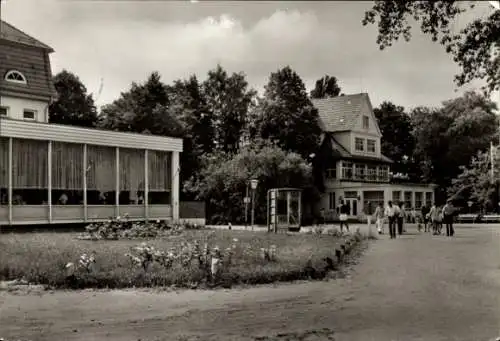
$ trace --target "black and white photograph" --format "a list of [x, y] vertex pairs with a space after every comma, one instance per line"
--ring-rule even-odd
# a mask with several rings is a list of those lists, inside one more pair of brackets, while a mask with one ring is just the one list
[[0, 0], [0, 341], [500, 341], [500, 1], [410, 0], [343, 1], [107, 0]]

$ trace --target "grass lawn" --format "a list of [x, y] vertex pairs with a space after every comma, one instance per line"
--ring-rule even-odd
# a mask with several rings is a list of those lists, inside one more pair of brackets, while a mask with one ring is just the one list
[[[335, 258], [335, 250], [345, 238], [330, 235], [300, 234], [291, 235], [259, 233], [247, 231], [209, 230], [185, 230], [181, 235], [145, 240], [106, 240], [92, 241], [76, 239], [77, 233], [60, 233], [46, 232], [17, 234], [13, 233], [0, 235], [0, 280], [10, 280], [22, 278], [31, 283], [42, 284], [58, 288], [72, 287], [79, 288], [116, 288], [166, 286], [195, 287], [204, 284], [207, 280], [207, 269], [202, 269], [199, 262], [176, 262], [167, 267], [155, 262], [145, 270], [133, 263], [126, 253], [130, 253], [132, 248], [144, 241], [156, 249], [168, 252], [171, 248], [178, 249], [199, 240], [200, 245], [208, 244], [212, 248], [217, 245], [223, 252], [227, 247], [232, 249], [231, 261], [223, 266], [217, 280], [219, 285], [270, 283], [270, 282], [303, 279], [309, 277], [311, 266], [317, 269], [323, 269], [325, 265], [324, 257]], [[95, 264], [91, 271], [77, 271], [72, 282], [68, 282], [68, 275], [66, 267], [67, 262], [77, 263], [83, 253], [88, 254], [95, 253]], [[276, 246], [276, 261], [262, 259], [261, 248], [267, 249], [272, 245]]]

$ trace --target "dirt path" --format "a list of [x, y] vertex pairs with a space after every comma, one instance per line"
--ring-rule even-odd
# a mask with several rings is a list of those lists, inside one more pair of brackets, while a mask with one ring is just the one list
[[[207, 291], [187, 291], [176, 293], [154, 293], [137, 291], [83, 292], [60, 292], [37, 295], [15, 295], [0, 292], [0, 338], [29, 340], [255, 340], [257, 336], [273, 335], [326, 328], [334, 331], [335, 340], [462, 340], [490, 340], [500, 335], [500, 226], [479, 228], [458, 228], [456, 237], [452, 239], [427, 235], [408, 235], [396, 240], [389, 240], [385, 235], [381, 240], [374, 242], [348, 278], [326, 282], [301, 283], [233, 290]], [[305, 340], [328, 340], [326, 333], [321, 336], [310, 334]]]

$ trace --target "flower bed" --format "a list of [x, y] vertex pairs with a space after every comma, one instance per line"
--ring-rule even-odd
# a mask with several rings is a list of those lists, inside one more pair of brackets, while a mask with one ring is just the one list
[[241, 231], [224, 231], [183, 229], [181, 233], [160, 234], [158, 238], [143, 240], [124, 239], [112, 240], [80, 240], [70, 233], [5, 234], [0, 237], [0, 280], [23, 279], [31, 283], [60, 288], [114, 288], [167, 286], [190, 287], [223, 286], [228, 287], [234, 284], [251, 284], [324, 277], [329, 270], [333, 270], [340, 259], [335, 250], [345, 253], [340, 246], [361, 240], [361, 236], [350, 237], [321, 234], [272, 234]]
[[104, 222], [96, 223], [92, 223], [85, 227], [85, 232], [77, 236], [78, 239], [85, 240], [107, 240], [130, 239], [155, 238], [165, 236], [181, 234], [185, 229], [200, 229], [202, 227], [195, 224], [183, 223], [182, 224], [159, 220], [151, 222], [144, 222], [140, 221], [136, 222], [128, 220], [126, 215], [122, 220], [120, 217], [114, 218]]

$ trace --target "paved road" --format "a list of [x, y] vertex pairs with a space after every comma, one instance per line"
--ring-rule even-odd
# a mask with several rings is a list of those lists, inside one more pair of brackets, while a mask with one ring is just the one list
[[458, 228], [456, 237], [420, 235], [410, 228], [409, 234], [395, 240], [388, 239], [387, 235], [372, 243], [365, 255], [347, 278], [333, 281], [266, 286], [247, 289], [210, 291], [187, 291], [176, 293], [154, 293], [142, 291], [82, 292], [59, 292], [40, 295], [15, 295], [0, 292], [0, 338], [29, 340], [255, 340], [255, 336], [271, 335], [326, 328], [333, 330], [336, 341], [399, 340], [468, 340], [489, 341], [500, 335], [500, 227], [491, 225], [479, 228]]

